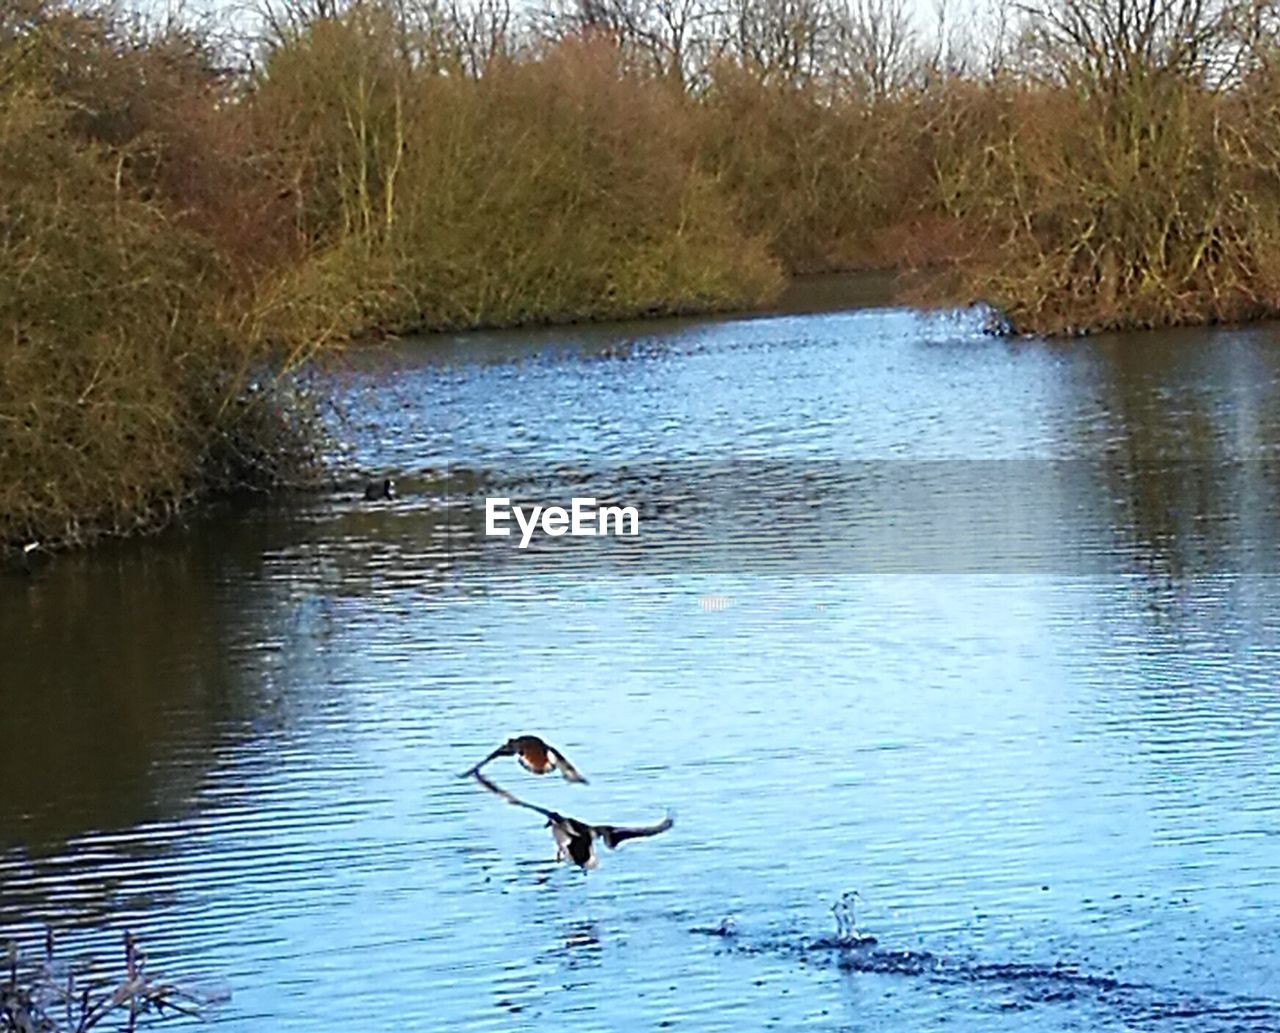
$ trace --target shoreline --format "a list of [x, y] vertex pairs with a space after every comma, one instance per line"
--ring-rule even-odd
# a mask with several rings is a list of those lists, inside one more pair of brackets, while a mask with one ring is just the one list
[[[1112, 326], [1052, 335], [1019, 332], [1003, 315], [983, 303], [923, 305], [918, 298], [904, 298], [903, 280], [913, 274], [900, 269], [878, 268], [805, 273], [788, 277], [772, 299], [756, 306], [678, 306], [667, 309], [650, 309], [629, 315], [579, 316], [519, 322], [484, 322], [471, 325], [399, 331], [368, 331], [350, 336], [335, 350], [347, 361], [380, 347], [405, 342], [464, 341], [472, 335], [533, 333], [550, 334], [560, 329], [663, 325], [694, 321], [749, 320], [906, 307], [914, 311], [963, 311], [976, 307], [988, 308], [988, 332], [995, 337], [1068, 341], [1114, 334], [1129, 334], [1216, 327], [1251, 327], [1272, 321], [1275, 317], [1266, 313], [1247, 321], [1218, 322], [1210, 316], [1157, 326]], [[284, 479], [277, 483], [193, 486], [179, 499], [158, 500], [126, 528], [113, 527], [106, 521], [85, 520], [67, 534], [0, 542], [0, 573], [24, 575], [55, 554], [91, 548], [104, 543], [152, 537], [222, 505], [246, 499], [267, 499], [333, 480], [333, 469], [319, 467], [304, 477]], [[309, 362], [324, 362], [325, 351], [321, 349]]]

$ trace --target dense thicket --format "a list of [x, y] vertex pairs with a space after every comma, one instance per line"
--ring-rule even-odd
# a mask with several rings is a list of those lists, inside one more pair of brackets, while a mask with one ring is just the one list
[[386, 7], [358, 7], [342, 19], [313, 22], [269, 53], [256, 81], [251, 107], [295, 204], [295, 220], [307, 257], [297, 271], [294, 288], [317, 297], [353, 290], [359, 328], [386, 330], [439, 329], [700, 310], [753, 304], [778, 288], [781, 273], [761, 241], [740, 229], [727, 196], [704, 166], [686, 99], [649, 75], [627, 75], [617, 47], [597, 37], [566, 39], [527, 60], [495, 58], [478, 77], [395, 20]]
[[919, 25], [901, 0], [557, 0], [520, 18], [504, 0], [261, 0], [265, 43], [245, 102], [295, 185], [299, 233], [326, 256], [307, 273], [322, 292], [333, 293], [333, 278], [360, 287], [367, 321], [385, 327], [473, 325], [751, 303], [777, 286], [776, 274], [880, 266], [916, 270], [926, 298], [989, 301], [1022, 331], [1056, 332], [1246, 318], [1277, 311], [1275, 239], [1280, 231], [1280, 72], [1276, 8], [1256, 0], [1036, 0], [965, 7], [961, 21]]
[[34, 3], [0, 13], [0, 547], [36, 538], [63, 541], [151, 526], [209, 486], [258, 481], [298, 455], [295, 411], [281, 408], [271, 360], [267, 339], [253, 328], [253, 291], [237, 279], [255, 250], [243, 233], [235, 242], [246, 263], [238, 271], [228, 250], [240, 213], [212, 223], [222, 205], [234, 199], [236, 211], [247, 214], [251, 177], [223, 130], [219, 82], [198, 47], [177, 36], [137, 47], [106, 21]]
[[69, 0], [20, 0], [0, 8], [0, 544], [144, 527], [211, 488], [278, 476], [304, 440], [282, 376], [319, 348], [360, 334], [749, 307], [771, 296], [787, 273], [887, 265], [912, 272], [923, 297], [994, 304], [1018, 330], [1054, 332], [1249, 318], [1280, 310], [1280, 74], [1274, 9], [1255, 0], [1072, 0], [992, 7], [977, 19], [920, 27], [900, 0], [562, 0], [518, 15], [502, 0], [263, 0], [239, 39], [183, 25], [149, 26]]

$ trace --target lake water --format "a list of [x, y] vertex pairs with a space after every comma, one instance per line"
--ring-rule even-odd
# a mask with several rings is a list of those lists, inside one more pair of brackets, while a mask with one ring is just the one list
[[[209, 1013], [219, 1031], [515, 1029], [565, 1022], [577, 1029], [1280, 1031], [1280, 331], [1273, 327], [1168, 332], [1060, 343], [985, 338], [978, 315], [925, 315], [894, 307], [810, 312], [804, 304], [765, 317], [543, 330], [412, 341], [360, 353], [325, 383], [343, 403], [333, 489], [221, 513], [156, 539], [103, 547], [0, 582], [0, 935], [32, 944], [51, 925], [69, 956], [110, 967], [124, 928], [138, 934], [156, 970], [227, 998]], [[539, 819], [454, 776], [514, 732], [541, 732], [589, 777], [587, 786], [531, 776], [503, 758], [486, 770], [522, 798], [597, 822], [646, 823], [675, 814], [671, 832], [606, 851], [590, 875], [551, 862], [555, 846]], [[634, 503], [642, 514], [639, 539], [485, 538], [483, 497], [561, 503], [576, 494]], [[860, 947], [838, 939], [833, 904], [856, 889]], [[364, 477], [394, 476], [399, 499], [363, 502]]]

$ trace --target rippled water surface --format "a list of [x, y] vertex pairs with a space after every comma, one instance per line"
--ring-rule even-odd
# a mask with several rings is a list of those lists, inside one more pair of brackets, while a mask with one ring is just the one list
[[[210, 1013], [219, 1030], [522, 1029], [562, 1022], [580, 1029], [1280, 1031], [1280, 333], [1274, 328], [1165, 333], [1067, 343], [990, 340], [973, 318], [882, 308], [416, 340], [361, 354], [325, 382], [343, 401], [333, 489], [217, 515], [162, 538], [68, 557], [0, 583], [0, 931], [31, 943], [48, 924], [75, 958], [109, 960], [125, 927], [139, 935], [156, 970], [232, 995]], [[554, 845], [539, 819], [454, 776], [514, 731], [542, 732], [591, 778], [579, 787], [495, 760], [491, 776], [529, 800], [598, 822], [648, 823], [674, 812], [673, 831], [608, 852], [590, 876], [551, 863]], [[638, 540], [484, 538], [484, 496], [561, 503], [576, 493], [631, 503], [642, 513]], [[838, 938], [832, 906], [854, 889], [861, 946]], [[364, 503], [364, 477], [395, 477], [399, 499]]]

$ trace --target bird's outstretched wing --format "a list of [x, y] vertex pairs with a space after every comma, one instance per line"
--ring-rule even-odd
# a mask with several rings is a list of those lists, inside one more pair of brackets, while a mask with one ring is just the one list
[[551, 820], [564, 820], [557, 813], [533, 804], [521, 800], [513, 794], [497, 785], [482, 775], [477, 770], [471, 774], [481, 786], [510, 803], [536, 812]]
[[655, 825], [640, 827], [623, 827], [608, 825], [593, 826], [592, 831], [597, 836], [611, 849], [615, 848], [621, 843], [629, 839], [653, 836], [666, 831], [674, 825], [674, 819], [669, 815], [661, 822]]
[[510, 756], [514, 752], [508, 742], [498, 747], [482, 760], [459, 775], [462, 778], [477, 775], [480, 769], [496, 758], [502, 756]]
[[569, 781], [583, 784], [587, 784], [588, 781], [564, 755], [556, 748], [548, 746], [548, 751], [552, 760], [561, 772], [564, 778]]

